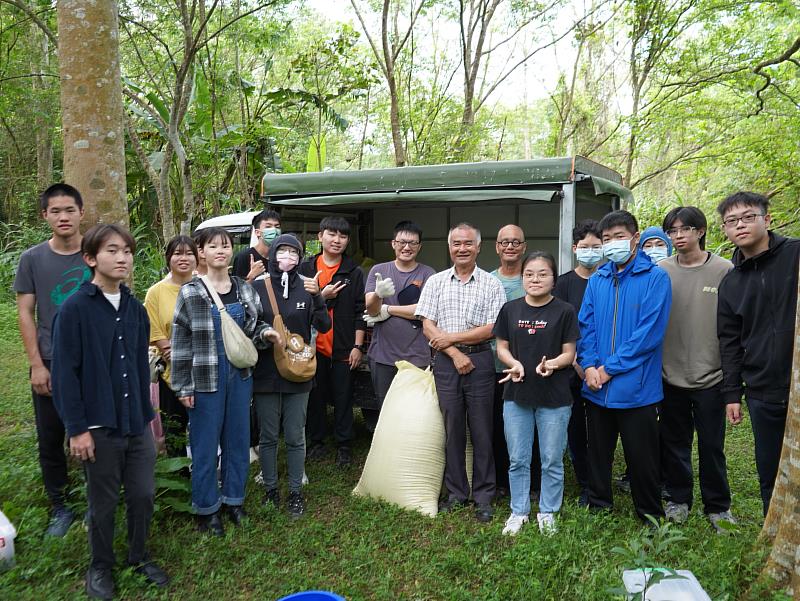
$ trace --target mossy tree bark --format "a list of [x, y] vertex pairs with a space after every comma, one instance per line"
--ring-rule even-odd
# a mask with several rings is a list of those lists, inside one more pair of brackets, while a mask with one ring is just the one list
[[86, 229], [99, 222], [122, 224], [127, 227], [129, 222], [127, 205], [123, 127], [124, 123], [119, 55], [118, 6], [116, 0], [59, 0], [57, 9], [58, 27], [58, 52], [61, 83], [61, 102], [64, 139], [64, 181], [78, 188], [84, 198], [86, 215], [83, 222]]

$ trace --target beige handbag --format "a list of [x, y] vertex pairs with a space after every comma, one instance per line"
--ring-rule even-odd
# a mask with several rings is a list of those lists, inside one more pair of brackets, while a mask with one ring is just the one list
[[[236, 367], [242, 369], [254, 367], [258, 360], [258, 351], [252, 341], [227, 312], [225, 306], [207, 276], [202, 276], [202, 280], [210, 294], [220, 313], [222, 337], [226, 355], [231, 363]], [[233, 281], [231, 285], [237, 285]]]
[[264, 283], [268, 294], [273, 314], [273, 322], [272, 327], [279, 332], [284, 342], [283, 346], [273, 344], [274, 358], [278, 372], [285, 379], [291, 382], [302, 383], [310, 380], [315, 376], [317, 363], [316, 358], [316, 347], [306, 344], [301, 335], [292, 333], [286, 327], [280, 314], [271, 281], [265, 278]]

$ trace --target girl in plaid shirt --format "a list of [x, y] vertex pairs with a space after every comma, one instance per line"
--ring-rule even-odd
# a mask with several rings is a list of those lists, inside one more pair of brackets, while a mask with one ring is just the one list
[[[219, 512], [222, 507], [235, 525], [240, 525], [246, 517], [243, 506], [249, 461], [249, 405], [252, 392], [252, 369], [238, 369], [227, 359], [221, 334], [220, 314], [203, 280], [196, 277], [181, 288], [177, 301], [172, 332], [172, 386], [189, 415], [189, 441], [192, 454], [192, 506], [198, 517], [198, 530], [220, 536], [225, 534]], [[259, 319], [263, 309], [258, 296], [250, 285], [240, 278], [228, 275], [228, 267], [233, 254], [233, 240], [224, 228], [210, 228], [198, 251], [205, 257], [208, 270], [207, 275], [226, 308], [227, 312], [257, 345], [264, 348], [278, 339], [277, 333]], [[221, 448], [221, 492], [217, 480], [217, 446]]]

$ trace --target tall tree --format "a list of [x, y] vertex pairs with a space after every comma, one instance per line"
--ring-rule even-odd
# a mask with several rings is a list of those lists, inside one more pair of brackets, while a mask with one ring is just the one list
[[58, 4], [59, 58], [61, 89], [62, 126], [64, 134], [64, 180], [80, 190], [85, 199], [85, 225], [90, 226], [99, 222], [111, 222], [128, 225], [123, 127], [124, 128], [118, 37], [118, 7], [116, 1], [96, 2], [88, 0], [60, 0]]

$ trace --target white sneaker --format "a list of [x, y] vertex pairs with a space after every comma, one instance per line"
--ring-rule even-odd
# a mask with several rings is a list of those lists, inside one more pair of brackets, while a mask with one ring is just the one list
[[665, 511], [665, 515], [668, 521], [678, 524], [682, 524], [687, 521], [689, 514], [689, 508], [688, 504], [669, 501], [666, 505]]
[[529, 521], [528, 515], [519, 515], [512, 513], [507, 520], [502, 531], [503, 535], [515, 536], [519, 532], [523, 525]]
[[305, 486], [309, 484], [309, 480], [307, 475], [305, 471], [304, 471], [302, 479], [302, 486]]
[[553, 513], [537, 513], [537, 519], [539, 527], [540, 532], [545, 535], [551, 535], [557, 533], [557, 528], [555, 520]]

